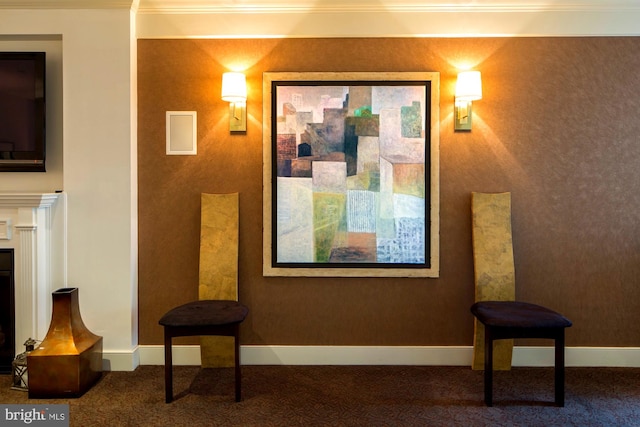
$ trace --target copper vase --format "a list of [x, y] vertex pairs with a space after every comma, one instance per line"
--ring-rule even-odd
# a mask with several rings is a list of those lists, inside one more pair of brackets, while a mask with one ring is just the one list
[[102, 337], [96, 335], [89, 331], [83, 322], [80, 313], [78, 301], [78, 288], [61, 288], [52, 293], [53, 299], [53, 309], [51, 322], [47, 335], [40, 345], [33, 351], [29, 353], [27, 360], [29, 398], [77, 397], [83, 395], [102, 375]]

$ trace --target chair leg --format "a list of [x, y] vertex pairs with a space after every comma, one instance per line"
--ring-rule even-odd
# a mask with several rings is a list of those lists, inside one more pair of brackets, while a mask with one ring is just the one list
[[173, 399], [172, 369], [172, 341], [171, 334], [167, 331], [167, 327], [165, 327], [164, 339], [165, 361], [165, 399], [166, 403], [171, 403]]
[[491, 334], [491, 328], [485, 326], [484, 331], [484, 342], [485, 346], [484, 357], [484, 398], [486, 406], [491, 407], [492, 405], [493, 368], [493, 340]]
[[564, 328], [558, 334], [555, 340], [555, 402], [557, 406], [564, 407], [564, 396], [565, 392], [564, 388], [565, 376], [565, 361]]
[[239, 327], [238, 323], [234, 328], [234, 336], [235, 370], [235, 398], [236, 402], [241, 402], [241, 371], [240, 360]]

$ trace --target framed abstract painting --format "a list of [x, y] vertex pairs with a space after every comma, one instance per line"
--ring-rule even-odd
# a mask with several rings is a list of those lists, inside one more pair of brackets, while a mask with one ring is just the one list
[[268, 276], [340, 277], [439, 277], [439, 72], [263, 73], [263, 275]]

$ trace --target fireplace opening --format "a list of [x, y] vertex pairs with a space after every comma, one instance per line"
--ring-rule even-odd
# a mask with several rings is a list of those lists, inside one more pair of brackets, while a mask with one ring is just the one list
[[15, 356], [15, 314], [14, 281], [14, 254], [13, 249], [0, 249], [0, 373], [6, 374], [11, 372], [12, 362]]

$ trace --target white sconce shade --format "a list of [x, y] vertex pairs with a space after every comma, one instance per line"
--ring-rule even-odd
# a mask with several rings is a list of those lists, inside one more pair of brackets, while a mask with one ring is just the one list
[[246, 108], [247, 93], [246, 78], [244, 74], [239, 72], [225, 72], [222, 77], [222, 88], [221, 99], [230, 103], [229, 128], [230, 132], [245, 132], [247, 127], [246, 125], [247, 121]]
[[244, 73], [234, 72], [228, 72], [223, 74], [222, 79], [222, 100], [229, 102], [246, 102], [247, 97], [246, 79]]
[[481, 73], [478, 71], [466, 71], [458, 73], [455, 92], [454, 115], [454, 129], [457, 131], [470, 131], [472, 128], [472, 101], [478, 100], [482, 99], [482, 90]]
[[478, 71], [465, 71], [458, 74], [455, 95], [456, 99], [460, 101], [472, 101], [482, 99], [482, 90], [481, 73]]

